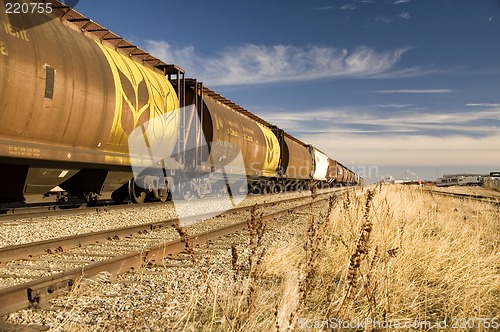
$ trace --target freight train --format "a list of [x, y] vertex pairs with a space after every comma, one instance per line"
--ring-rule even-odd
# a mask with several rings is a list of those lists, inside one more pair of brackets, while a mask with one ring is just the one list
[[[273, 192], [308, 188], [312, 186], [356, 185], [363, 181], [359, 176], [312, 145], [308, 145], [229, 100], [195, 80], [186, 78], [184, 70], [174, 65], [168, 65], [57, 0], [43, 0], [42, 12], [7, 12], [5, 5], [7, 1], [1, 0], [0, 25], [0, 172], [3, 176], [0, 192], [0, 203], [24, 202], [27, 195], [38, 194], [48, 196], [55, 195], [57, 200], [63, 201], [70, 197], [78, 197], [94, 203], [102, 192], [113, 192], [112, 196], [116, 201], [128, 200], [138, 203], [148, 200], [165, 200], [174, 192], [186, 198], [199, 197], [227, 190], [227, 181], [241, 181], [241, 188], [253, 192]], [[130, 150], [131, 136], [138, 128], [148, 150], [154, 144], [161, 145], [162, 157], [142, 166], [140, 172], [133, 172], [133, 164], [147, 158]], [[227, 168], [223, 173], [214, 164], [226, 165], [234, 158], [235, 150], [240, 152], [244, 165], [243, 180]]]

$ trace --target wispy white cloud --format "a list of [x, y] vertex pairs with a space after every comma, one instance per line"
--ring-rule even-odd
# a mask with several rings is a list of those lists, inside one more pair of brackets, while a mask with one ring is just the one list
[[441, 74], [449, 72], [449, 70], [437, 69], [431, 69], [420, 67], [409, 67], [407, 68], [390, 70], [383, 73], [377, 74], [376, 78], [383, 78], [387, 79], [394, 78], [400, 78], [419, 77], [433, 74], [431, 75]]
[[412, 0], [397, 0], [393, 3], [396, 4], [398, 4], [407, 3], [411, 1]]
[[403, 12], [397, 16], [404, 19], [409, 19], [411, 18], [411, 14], [408, 12]]
[[491, 107], [500, 108], [500, 104], [494, 103], [469, 103], [465, 105], [471, 107]]
[[432, 137], [445, 137], [455, 135], [470, 136], [486, 136], [500, 133], [500, 107], [493, 108], [487, 107], [474, 112], [452, 111], [437, 113], [415, 108], [410, 105], [395, 105], [380, 106], [380, 109], [362, 107], [334, 108], [310, 110], [299, 113], [293, 113], [277, 110], [257, 112], [268, 121], [286, 130], [297, 134], [304, 133], [310, 134], [328, 132], [334, 134], [344, 133], [392, 135], [398, 133], [405, 133], [411, 135], [426, 135]]
[[357, 9], [357, 6], [353, 4], [348, 4], [341, 6], [340, 9], [345, 10], [352, 10]]
[[393, 22], [393, 20], [392, 18], [380, 15], [375, 18], [375, 22], [381, 22], [379, 23], [389, 24]]
[[[483, 107], [478, 112], [462, 112], [456, 111], [436, 113], [408, 110], [410, 105], [402, 104], [403, 112], [377, 112], [373, 109], [351, 108], [323, 109], [308, 111], [299, 114], [288, 114], [272, 113], [266, 114], [266, 118], [274, 117], [273, 122], [279, 124], [282, 120], [293, 127], [291, 131], [299, 138], [318, 147], [331, 156], [347, 164], [390, 166], [401, 166], [405, 165], [424, 166], [435, 165], [449, 167], [450, 165], [476, 167], [498, 167], [498, 156], [500, 152], [500, 126], [500, 106], [496, 107], [495, 104], [470, 104], [476, 107]], [[308, 128], [304, 120], [304, 114], [315, 120], [316, 125]], [[325, 124], [326, 128], [318, 129], [317, 122]], [[451, 134], [441, 135], [449, 130]], [[368, 125], [370, 129], [361, 129]], [[394, 107], [399, 105], [388, 105]]]
[[346, 165], [366, 165], [403, 167], [407, 165], [420, 166], [441, 166], [447, 169], [452, 166], [463, 167], [478, 167], [493, 168], [498, 166], [498, 158], [500, 151], [500, 105], [495, 103], [471, 103], [466, 105], [474, 109], [474, 111], [452, 111], [433, 112], [422, 109], [416, 109], [412, 104], [390, 104], [371, 107], [350, 107], [304, 110], [300, 114], [271, 110], [261, 114], [267, 120], [283, 128], [305, 142], [315, 145], [330, 156], [341, 161]]
[[228, 47], [211, 56], [198, 56], [193, 46], [174, 50], [168, 43], [161, 41], [147, 41], [145, 48], [151, 53], [169, 63], [173, 63], [189, 70], [189, 76], [198, 77], [211, 86], [257, 84], [275, 82], [314, 80], [323, 78], [344, 77], [376, 77], [390, 74], [403, 56], [410, 48], [401, 48], [390, 51], [379, 51], [372, 48], [362, 47], [351, 50], [317, 46], [299, 47], [284, 45], [269, 46], [250, 44], [246, 44], [236, 47]]
[[413, 106], [415, 105], [409, 104], [389, 104], [385, 105], [378, 105], [377, 107], [381, 108], [396, 109], [403, 109], [408, 108]]
[[334, 6], [323, 6], [321, 7], [316, 7], [317, 10], [333, 10], [337, 8]]
[[457, 135], [446, 137], [437, 137], [422, 135], [397, 135], [391, 134], [383, 136], [374, 136], [369, 138], [365, 135], [353, 133], [348, 134], [342, 133], [321, 133], [317, 134], [298, 135], [300, 139], [306, 140], [337, 160], [341, 160], [345, 164], [392, 166], [408, 165], [421, 166], [438, 165], [447, 166], [451, 165], [477, 167], [498, 167], [498, 156], [500, 152], [500, 134], [479, 138]]
[[361, 4], [373, 4], [375, 0], [356, 0], [355, 3], [348, 3], [348, 4], [336, 6], [332, 5], [316, 7], [315, 9], [320, 10], [333, 10], [337, 9], [344, 10], [354, 10], [358, 8], [358, 5], [354, 4], [356, 3]]
[[453, 93], [454, 91], [455, 90], [447, 89], [424, 89], [420, 90], [416, 89], [415, 90], [409, 89], [402, 89], [400, 90], [382, 90], [374, 91], [372, 92], [379, 93], [386, 93], [391, 94], [400, 93], [404, 93], [421, 94], [419, 93], [426, 94], [434, 94], [449, 93]]

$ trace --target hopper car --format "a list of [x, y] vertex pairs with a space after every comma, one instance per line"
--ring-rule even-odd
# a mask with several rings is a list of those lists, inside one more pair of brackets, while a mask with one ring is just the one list
[[[113, 199], [120, 201], [128, 199], [136, 204], [149, 200], [165, 200], [174, 192], [187, 199], [227, 191], [227, 181], [238, 182], [242, 192], [248, 190], [253, 193], [271, 193], [287, 190], [307, 189], [311, 186], [359, 185], [363, 179], [315, 147], [307, 144], [260, 118], [193, 79], [186, 79], [184, 69], [163, 62], [57, 0], [45, 0], [52, 10], [50, 14], [6, 14], [5, 1], [1, 0], [0, 26], [0, 172], [4, 179], [0, 187], [0, 204], [24, 202], [27, 195], [54, 196], [59, 202], [75, 196], [92, 204], [104, 192], [112, 192]], [[144, 155], [132, 153], [130, 146], [132, 133], [139, 128], [143, 138], [160, 144], [162, 159], [151, 164]], [[240, 154], [243, 162], [239, 170], [228, 166]], [[133, 173], [132, 164], [142, 164], [141, 173]], [[167, 120], [152, 121], [159, 118]]]

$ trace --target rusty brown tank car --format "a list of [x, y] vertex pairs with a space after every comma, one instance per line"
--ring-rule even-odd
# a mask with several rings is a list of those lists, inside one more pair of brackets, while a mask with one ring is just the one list
[[312, 159], [307, 147], [285, 136], [285, 146], [286, 148], [283, 154], [283, 163], [285, 171], [286, 178], [291, 180], [296, 179], [305, 180], [311, 178], [312, 168]]
[[[72, 195], [93, 202], [102, 191], [113, 191], [113, 199], [120, 200], [129, 197], [132, 202], [141, 203], [147, 198], [166, 200], [168, 190], [184, 194], [195, 192], [200, 198], [212, 190], [210, 180], [218, 178], [212, 174], [214, 169], [220, 168], [220, 174], [234, 176], [244, 173], [243, 187], [250, 178], [252, 187], [270, 192], [286, 189], [307, 188], [307, 183], [326, 184], [334, 177], [337, 183], [357, 182], [355, 175], [339, 163], [332, 167], [325, 154], [288, 134], [211, 90], [192, 80], [185, 79], [183, 70], [163, 62], [56, 0], [51, 0], [54, 13], [27, 15], [21, 14], [9, 15], [0, 10], [0, 174], [6, 175], [0, 189], [0, 203], [24, 201], [27, 194], [53, 194], [61, 201]], [[197, 106], [190, 112], [178, 108], [191, 102]], [[152, 148], [161, 151], [161, 161], [151, 157]], [[232, 162], [240, 157], [242, 161], [241, 169]], [[187, 177], [191, 176], [186, 185], [176, 181]], [[177, 170], [180, 178], [172, 178]], [[141, 171], [135, 172], [136, 163]]]
[[224, 158], [232, 159], [235, 156], [226, 155], [228, 151], [231, 153], [237, 153], [241, 151], [245, 165], [246, 173], [249, 176], [257, 176], [272, 177], [276, 176], [276, 170], [278, 166], [280, 151], [278, 142], [271, 130], [239, 113], [234, 111], [229, 107], [206, 95], [203, 99], [205, 104], [204, 111], [203, 131], [208, 142], [216, 143], [223, 142], [226, 144], [239, 147], [241, 149], [212, 149], [210, 158], [213, 160], [220, 160]]
[[10, 186], [0, 186], [0, 201], [19, 201], [25, 193], [43, 193], [58, 185], [63, 189], [79, 196], [100, 192], [103, 187], [114, 189], [130, 177], [130, 164], [127, 145], [128, 134], [136, 127], [157, 115], [179, 107], [178, 100], [175, 92], [165, 76], [130, 59], [102, 41], [83, 33], [75, 26], [61, 22], [58, 18], [41, 15], [7, 14], [3, 9], [0, 13], [0, 38], [2, 45], [0, 61], [0, 171], [4, 174], [10, 174]]
[[331, 158], [328, 158], [328, 163], [329, 165], [328, 170], [328, 174], [327, 179], [328, 177], [328, 183], [333, 184], [336, 180], [337, 182], [337, 162]]
[[[204, 172], [223, 170], [225, 175], [234, 176], [245, 175], [245, 187], [247, 180], [254, 181], [254, 185], [260, 188], [267, 185], [266, 181], [276, 178], [280, 155], [280, 147], [277, 139], [271, 130], [264, 125], [244, 114], [243, 109], [217, 93], [205, 87], [198, 89], [191, 85], [186, 91], [186, 104], [196, 104], [196, 113], [186, 108], [186, 122], [184, 147], [196, 147], [180, 149], [186, 154], [184, 158], [188, 170], [194, 170]], [[238, 156], [242, 160], [240, 165], [233, 162]], [[198, 183], [197, 187], [202, 187], [209, 184]], [[199, 147], [206, 141], [207, 148]], [[197, 192], [207, 190], [202, 188], [198, 188]], [[200, 141], [201, 134], [205, 140]], [[218, 176], [212, 176], [213, 180]]]

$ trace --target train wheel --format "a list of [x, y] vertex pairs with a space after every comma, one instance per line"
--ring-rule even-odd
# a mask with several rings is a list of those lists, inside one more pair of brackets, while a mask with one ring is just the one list
[[268, 190], [268, 193], [273, 194], [277, 193], [276, 192], [276, 185], [274, 181], [267, 181], [266, 186]]
[[207, 194], [201, 191], [200, 191], [198, 192], [197, 193], [197, 197], [201, 199], [203, 199], [206, 195]]
[[156, 188], [158, 189], [153, 189], [152, 193], [155, 200], [157, 200], [161, 202], [166, 202], [168, 197], [168, 190], [165, 188]]
[[151, 197], [150, 198], [155, 201], [166, 202], [168, 198], [168, 190], [165, 182], [161, 182], [157, 180], [151, 183], [152, 186], [150, 195]]
[[193, 190], [192, 185], [190, 182], [186, 182], [188, 183], [184, 183], [180, 184], [180, 190], [181, 194], [185, 201], [186, 200], [190, 200], [194, 198]]
[[146, 193], [144, 189], [137, 185], [136, 181], [132, 178], [129, 182], [129, 192], [130, 202], [140, 204], [144, 203], [146, 197]]
[[280, 182], [276, 182], [274, 186], [274, 193], [280, 193], [284, 191], [285, 189], [285, 188], [284, 184]]
[[255, 180], [256, 181], [252, 181], [248, 186], [248, 194], [253, 195], [261, 194], [262, 192], [262, 190], [260, 182]]
[[296, 187], [297, 185], [296, 181], [292, 181], [294, 182], [287, 182], [284, 189], [286, 193], [287, 192], [296, 191]]
[[87, 204], [89, 206], [95, 206], [96, 202], [97, 203], [99, 195], [91, 192], [92, 193], [84, 194], [84, 200]]
[[196, 194], [198, 198], [203, 199], [207, 194], [207, 190], [205, 186], [201, 185], [197, 186], [196, 187]]
[[240, 185], [238, 191], [238, 195], [246, 195], [250, 193], [248, 187], [248, 185], [246, 181], [243, 181]]
[[267, 181], [259, 181], [260, 190], [261, 194], [262, 194], [266, 195], [270, 193], [270, 188]]

